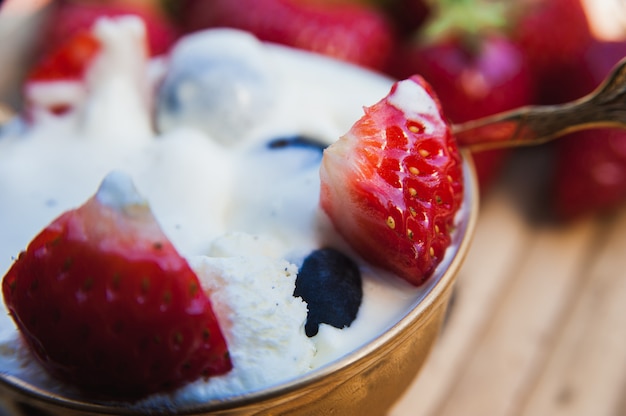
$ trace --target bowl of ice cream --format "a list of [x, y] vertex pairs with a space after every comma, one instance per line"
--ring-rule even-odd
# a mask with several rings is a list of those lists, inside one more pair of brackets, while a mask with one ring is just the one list
[[[450, 214], [449, 241], [441, 253], [429, 252], [439, 260], [417, 285], [362, 257], [339, 232], [320, 206], [320, 170], [325, 148], [346, 133], [367, 107], [389, 94], [392, 79], [309, 53], [260, 42], [247, 33], [230, 30], [212, 30], [188, 36], [178, 43], [169, 56], [149, 60], [142, 52], [142, 27], [136, 18], [101, 20], [93, 30], [99, 49], [85, 76], [60, 83], [36, 77], [25, 86], [29, 110], [3, 127], [0, 137], [0, 217], [2, 262], [0, 268], [8, 276], [33, 237], [62, 214], [77, 207], [92, 195], [114, 207], [134, 206], [137, 192], [144, 198], [174, 248], [188, 261], [210, 299], [229, 348], [232, 371], [189, 382], [173, 390], [152, 393], [130, 400], [93, 394], [46, 371], [40, 355], [28, 348], [24, 328], [5, 315], [0, 323], [0, 383], [3, 397], [54, 414], [299, 414], [382, 414], [402, 393], [420, 369], [439, 333], [457, 273], [469, 245], [477, 212], [477, 190], [469, 156], [459, 159], [459, 208]], [[318, 322], [312, 330], [306, 323], [311, 306], [294, 294], [305, 263], [327, 246], [341, 252], [359, 276], [357, 314], [343, 323]], [[96, 343], [90, 337], [74, 338], [70, 330], [57, 348], [88, 350]], [[83, 285], [67, 302], [96, 304]], [[54, 308], [47, 329], [63, 320]], [[433, 112], [430, 100], [417, 106]], [[14, 287], [6, 283], [5, 301]], [[10, 301], [10, 315], [18, 315]], [[346, 296], [339, 292], [335, 302]]]

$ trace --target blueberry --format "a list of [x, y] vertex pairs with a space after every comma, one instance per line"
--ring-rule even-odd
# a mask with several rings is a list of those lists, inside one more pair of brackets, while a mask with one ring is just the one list
[[270, 141], [265, 144], [265, 149], [270, 152], [260, 152], [259, 155], [264, 155], [269, 158], [275, 166], [280, 167], [281, 175], [288, 175], [303, 171], [307, 169], [314, 168], [318, 170], [322, 159], [323, 151], [327, 146], [323, 141], [303, 135], [295, 135], [276, 138]]
[[240, 139], [260, 123], [267, 119], [276, 101], [277, 91], [271, 63], [265, 53], [263, 45], [250, 34], [230, 29], [216, 29], [199, 32], [186, 37], [176, 46], [172, 53], [167, 72], [159, 88], [156, 106], [156, 124], [159, 131], [164, 132], [182, 126], [199, 129], [212, 138], [226, 144]]
[[300, 148], [318, 150], [321, 154], [328, 145], [317, 139], [301, 135], [293, 135], [295, 136], [277, 138], [272, 140], [268, 143], [268, 147], [271, 149]]
[[310, 337], [317, 335], [321, 322], [341, 329], [350, 326], [356, 317], [362, 300], [362, 281], [360, 271], [354, 261], [342, 253], [332, 248], [323, 248], [312, 252], [304, 261], [297, 276], [294, 296], [298, 296], [308, 303], [308, 314], [305, 326], [305, 334]]

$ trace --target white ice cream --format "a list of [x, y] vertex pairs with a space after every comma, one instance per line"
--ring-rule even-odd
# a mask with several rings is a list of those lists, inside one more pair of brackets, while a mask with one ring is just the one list
[[[186, 256], [213, 297], [236, 370], [207, 382], [192, 383], [166, 399], [173, 403], [186, 403], [257, 390], [292, 378], [323, 365], [370, 341], [402, 317], [423, 291], [368, 267], [341, 241], [318, 208], [320, 154], [307, 148], [267, 149], [269, 140], [300, 134], [330, 143], [338, 138], [362, 115], [362, 106], [373, 104], [386, 95], [392, 82], [384, 77], [283, 47], [262, 44], [247, 34], [224, 29], [200, 33], [180, 42], [169, 58], [148, 61], [143, 52], [142, 26], [132, 17], [114, 21], [102, 20], [95, 30], [105, 49], [90, 70], [85, 86], [67, 85], [66, 94], [42, 87], [30, 98], [44, 106], [59, 97], [72, 100], [75, 110], [59, 117], [40, 109], [32, 112], [32, 124], [17, 121], [0, 135], [0, 273], [5, 274], [15, 257], [41, 229], [66, 210], [80, 205], [94, 193], [103, 179], [112, 170], [126, 171], [178, 250]], [[331, 242], [362, 265], [364, 298], [357, 320], [343, 331], [326, 325], [310, 340], [303, 333], [307, 305], [292, 296], [298, 266], [311, 251]], [[15, 326], [5, 312], [0, 316], [0, 370], [51, 388], [35, 364], [26, 364]], [[194, 77], [206, 88], [201, 95], [185, 82], [176, 84], [175, 74]], [[158, 104], [176, 96], [185, 113], [172, 114]], [[156, 96], [157, 85], [174, 82], [170, 97]], [[188, 75], [202, 67], [214, 72]], [[164, 399], [156, 397], [147, 403], [162, 405]]]

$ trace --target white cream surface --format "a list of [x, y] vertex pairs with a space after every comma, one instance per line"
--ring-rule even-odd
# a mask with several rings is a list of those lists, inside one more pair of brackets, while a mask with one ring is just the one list
[[[388, 101], [405, 114], [407, 118], [413, 119], [418, 118], [423, 118], [423, 115], [428, 115], [436, 118], [439, 122], [441, 117], [436, 103], [426, 90], [416, 83], [410, 80], [403, 80], [398, 82], [395, 91], [389, 97]], [[426, 125], [427, 131], [430, 126]]]
[[[268, 141], [300, 134], [330, 143], [345, 133], [362, 114], [362, 106], [371, 105], [389, 93], [390, 79], [306, 53], [260, 42], [246, 34], [230, 30], [205, 31], [183, 40], [170, 56], [149, 61], [143, 52], [142, 26], [132, 17], [114, 21], [103, 20], [95, 30], [104, 47], [82, 86], [70, 85], [65, 98], [57, 86], [47, 91], [45, 84], [36, 94], [42, 106], [71, 96], [74, 110], [59, 117], [36, 107], [31, 111], [32, 122], [18, 121], [0, 131], [0, 273], [5, 274], [15, 257], [41, 229], [66, 210], [79, 206], [91, 196], [108, 173], [115, 170], [127, 173], [178, 250], [188, 258], [207, 287], [217, 283], [248, 286], [253, 275], [261, 275], [254, 285], [273, 285], [277, 279], [286, 282], [280, 296], [289, 314], [301, 322], [287, 324], [299, 341], [295, 342], [283, 331], [267, 337], [267, 345], [248, 342], [255, 333], [226, 334], [236, 370], [225, 379], [194, 383], [167, 397], [150, 400], [147, 405], [186, 404], [258, 390], [318, 368], [375, 338], [405, 314], [423, 291], [368, 267], [338, 237], [318, 207], [320, 152], [300, 148], [268, 149]], [[327, 244], [341, 249], [360, 263], [364, 281], [364, 300], [355, 323], [342, 330], [325, 326], [310, 341], [303, 332], [305, 310], [300, 300], [288, 300], [283, 294], [292, 292], [298, 266], [311, 251]], [[225, 56], [237, 65], [253, 65], [253, 74], [262, 74], [267, 89], [249, 90], [243, 85], [236, 100], [224, 85], [234, 80], [221, 71], [216, 96], [200, 97], [220, 118], [207, 115], [208, 127], [175, 117], [168, 118], [159, 129], [158, 85], [174, 66], [194, 66], [188, 54], [177, 53], [186, 48], [222, 63]], [[4, 309], [0, 317], [0, 370], [48, 388], [52, 385], [20, 349], [18, 332]], [[254, 315], [255, 294], [263, 298], [266, 289], [238, 289], [229, 286], [215, 298], [219, 309], [237, 308], [240, 301], [248, 311], [242, 321], [225, 323], [226, 333]], [[287, 359], [277, 360], [275, 351], [263, 358], [260, 349], [272, 350], [270, 339], [280, 340], [282, 352], [303, 348], [296, 363]], [[183, 85], [183, 94], [194, 96], [193, 86]], [[236, 53], [243, 43], [245, 54]], [[74, 93], [83, 87], [85, 95]]]

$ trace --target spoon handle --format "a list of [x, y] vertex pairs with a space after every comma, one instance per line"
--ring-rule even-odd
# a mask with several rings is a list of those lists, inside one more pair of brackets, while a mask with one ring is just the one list
[[626, 58], [624, 58], [614, 68], [610, 74], [596, 90], [581, 99], [566, 104], [545, 106], [529, 106], [452, 126], [453, 131], [460, 146], [476, 151], [515, 146], [540, 144], [574, 131], [600, 127], [621, 128], [626, 130]]

